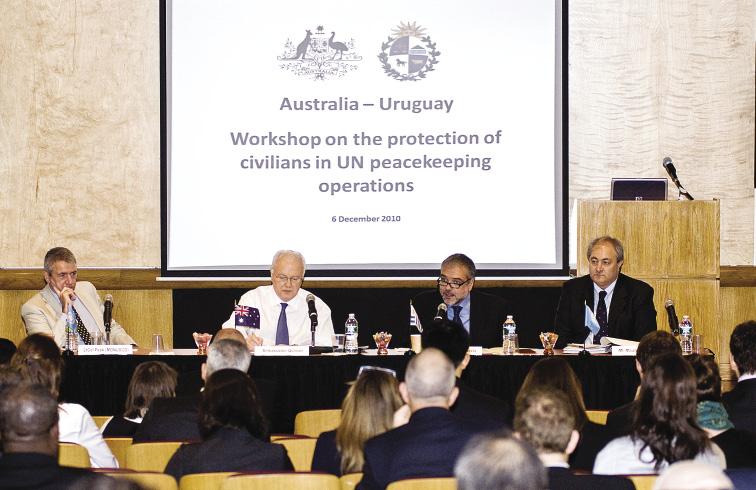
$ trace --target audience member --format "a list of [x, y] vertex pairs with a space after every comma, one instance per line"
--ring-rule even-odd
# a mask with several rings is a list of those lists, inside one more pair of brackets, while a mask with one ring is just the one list
[[514, 426], [517, 436], [531, 446], [547, 469], [549, 482], [548, 486], [549, 490], [594, 489], [600, 490], [611, 487], [615, 490], [635, 490], [632, 481], [620, 477], [601, 475], [575, 475], [570, 469], [568, 462], [569, 455], [577, 448], [580, 435], [576, 428], [576, 423], [571, 404], [564, 393], [552, 387], [535, 387], [521, 393], [517, 398], [515, 409]]
[[724, 453], [728, 469], [746, 467], [756, 467], [756, 437], [753, 433], [735, 428], [729, 419], [728, 414], [721, 402], [721, 379], [718, 365], [712, 356], [706, 356], [695, 354], [687, 358], [693, 368], [697, 381], [697, 423], [707, 434], [712, 442], [716, 443]]
[[[640, 340], [636, 353], [636, 369], [642, 381], [645, 370], [656, 355], [669, 352], [678, 354], [682, 354], [681, 348], [679, 342], [670, 332], [658, 330], [647, 334]], [[636, 394], [636, 400], [616, 408], [610, 411], [607, 417], [606, 426], [613, 437], [618, 437], [626, 434], [632, 421], [632, 411], [637, 405], [637, 391]]]
[[512, 437], [510, 431], [501, 431], [476, 435], [466, 445], [461, 453], [455, 466], [455, 472], [458, 490], [539, 490], [547, 488], [547, 474], [543, 465], [532, 449], [522, 442]]
[[165, 363], [158, 361], [146, 361], [137, 366], [131, 379], [128, 389], [124, 413], [108, 420], [100, 429], [104, 437], [133, 437], [154, 398], [175, 396], [175, 388], [177, 380], [177, 372]]
[[322, 471], [339, 476], [350, 473], [361, 472], [364, 462], [364, 445], [367, 440], [394, 428], [394, 413], [403, 405], [398, 388], [399, 384], [394, 374], [379, 370], [364, 370], [351, 385], [342, 404], [341, 413], [341, 422], [336, 430], [324, 432], [318, 437], [312, 461], [312, 471]]
[[733, 371], [738, 377], [738, 382], [734, 389], [722, 396], [722, 401], [735, 428], [742, 429], [756, 434], [756, 321], [751, 320], [737, 325], [730, 336], [730, 365]]
[[653, 490], [725, 490], [734, 489], [733, 483], [722, 471], [715, 468], [710, 465], [693, 461], [681, 461], [670, 465], [668, 468], [661, 473], [654, 483]]
[[184, 475], [198, 473], [239, 471], [292, 471], [293, 467], [284, 446], [262, 441], [269, 439], [266, 422], [261, 410], [259, 395], [254, 384], [247, 374], [235, 369], [222, 369], [209, 376], [199, 409], [198, 419], [202, 442], [182, 445], [169, 461], [164, 472], [174, 476], [178, 482]]
[[17, 347], [10, 339], [0, 338], [0, 365], [8, 364], [13, 355], [16, 351]]
[[[54, 398], [58, 398], [62, 375], [63, 362], [59, 348], [52, 338], [43, 334], [32, 334], [24, 339], [19, 345], [17, 351], [11, 361], [11, 366], [19, 372], [24, 380], [31, 383], [40, 385], [48, 389]], [[85, 447], [89, 454], [91, 466], [95, 468], [118, 468], [118, 462], [105, 442], [98, 428], [86, 408], [78, 404], [64, 402], [59, 404], [59, 413], [58, 430], [60, 442], [69, 442], [78, 444]]]
[[23, 383], [6, 389], [0, 399], [0, 438], [3, 444], [4, 453], [0, 460], [0, 489], [67, 489], [81, 479], [88, 478], [96, 480], [110, 478], [103, 475], [97, 475], [86, 469], [61, 466], [58, 463], [58, 404], [48, 388], [30, 383]]
[[408, 423], [372, 438], [365, 443], [365, 460], [362, 480], [357, 486], [357, 490], [383, 490], [392, 482], [406, 478], [452, 476], [456, 459], [464, 446], [475, 431], [450, 414], [448, 409], [456, 399], [459, 390], [455, 387], [454, 366], [447, 356], [437, 349], [425, 349], [409, 361], [404, 380], [399, 387], [402, 398], [409, 406], [411, 413]]
[[630, 434], [613, 440], [597, 455], [593, 473], [606, 474], [649, 474], [658, 473], [672, 463], [690, 458], [722, 469], [726, 467], [725, 457], [720, 448], [709, 440], [706, 433], [696, 424], [696, 380], [691, 365], [678, 354], [666, 353], [655, 356], [644, 372], [637, 407], [634, 411]]
[[597, 454], [611, 439], [611, 435], [604, 426], [590, 421], [587, 416], [580, 382], [569, 364], [562, 357], [548, 357], [539, 361], [531, 368], [521, 386], [519, 394], [536, 387], [551, 387], [557, 389], [565, 395], [570, 403], [572, 412], [576, 422], [575, 427], [580, 434], [580, 438], [576, 448], [569, 457], [569, 465], [576, 470], [591, 471]]
[[[202, 397], [200, 392], [192, 396], [169, 398], [162, 397], [154, 399], [133, 437], [133, 442], [164, 441], [198, 441], [202, 439], [197, 422], [197, 415]], [[226, 339], [212, 343], [208, 348], [207, 362], [201, 365], [201, 376], [204, 381], [213, 373], [222, 369], [234, 369], [246, 374], [251, 361], [251, 355], [246, 345], [234, 340]]]
[[422, 348], [434, 347], [440, 350], [449, 357], [455, 366], [456, 384], [459, 390], [459, 396], [450, 410], [454, 416], [477, 425], [481, 431], [499, 429], [507, 427], [511, 424], [511, 410], [507, 403], [499, 399], [475, 390], [466, 385], [460, 378], [470, 361], [469, 348], [470, 344], [468, 332], [459, 324], [449, 320], [443, 321], [426, 326], [422, 334]]

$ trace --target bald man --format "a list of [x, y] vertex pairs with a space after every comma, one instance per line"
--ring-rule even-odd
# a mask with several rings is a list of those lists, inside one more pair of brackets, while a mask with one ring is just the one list
[[408, 423], [368, 440], [365, 445], [365, 463], [363, 467], [364, 479], [357, 485], [357, 490], [383, 490], [392, 482], [408, 478], [436, 476], [443, 477], [454, 476], [454, 465], [465, 444], [474, 434], [474, 429], [451, 414], [449, 408], [457, 398], [459, 390], [455, 385], [455, 367], [446, 355], [436, 348], [428, 348], [412, 358], [408, 364], [404, 380], [399, 387], [402, 398], [409, 406], [411, 413]]

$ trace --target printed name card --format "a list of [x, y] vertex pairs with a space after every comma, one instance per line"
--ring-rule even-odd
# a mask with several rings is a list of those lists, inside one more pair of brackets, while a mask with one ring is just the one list
[[80, 345], [78, 348], [78, 355], [133, 355], [133, 345]]
[[630, 346], [612, 345], [611, 352], [612, 356], [635, 356], [637, 349], [637, 345]]
[[289, 346], [282, 345], [278, 346], [256, 346], [254, 352], [255, 356], [309, 356], [309, 351], [310, 347], [306, 345], [302, 346]]
[[468, 352], [471, 356], [482, 356], [483, 354], [483, 350], [482, 346], [470, 346]]

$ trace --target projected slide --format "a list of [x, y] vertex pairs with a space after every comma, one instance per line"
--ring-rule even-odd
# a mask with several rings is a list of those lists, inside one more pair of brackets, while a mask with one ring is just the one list
[[562, 114], [560, 2], [536, 0], [425, 1], [345, 1], [339, 0], [274, 2], [181, 0], [166, 3], [166, 56], [167, 178], [165, 271], [244, 271], [269, 268], [271, 256], [281, 248], [302, 251], [311, 271], [436, 270], [441, 260], [453, 252], [467, 253], [482, 269], [515, 271], [562, 270]]

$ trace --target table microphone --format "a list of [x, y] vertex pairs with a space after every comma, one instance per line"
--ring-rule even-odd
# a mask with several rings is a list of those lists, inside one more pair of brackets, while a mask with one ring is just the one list
[[315, 296], [311, 293], [307, 295], [306, 300], [308, 305], [309, 315], [311, 322], [311, 326], [313, 330], [317, 327], [318, 323], [317, 312], [315, 304]]
[[674, 301], [668, 298], [665, 302], [665, 308], [667, 312], [670, 329], [673, 335], [678, 336], [679, 334], [679, 324], [678, 319], [676, 315]]
[[105, 298], [104, 302], [103, 323], [107, 332], [109, 332], [111, 328], [112, 319], [113, 299], [112, 295], [108, 294]]
[[447, 308], [446, 304], [442, 302], [438, 307], [436, 315], [434, 318], [434, 322], [439, 322], [447, 318]]

